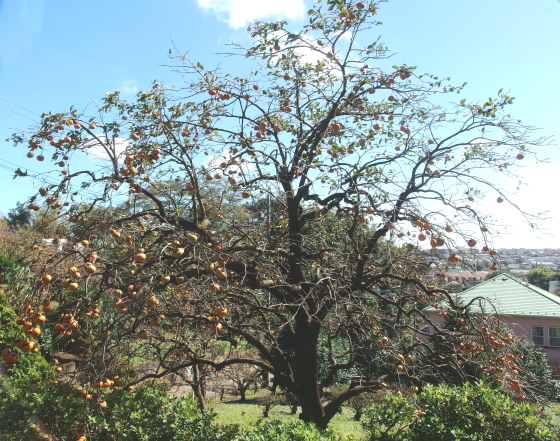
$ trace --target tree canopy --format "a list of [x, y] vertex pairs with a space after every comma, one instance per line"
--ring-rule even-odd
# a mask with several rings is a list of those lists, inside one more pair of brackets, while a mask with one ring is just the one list
[[[321, 1], [309, 11], [309, 24], [295, 31], [284, 21], [251, 24], [248, 31], [255, 43], [248, 48], [233, 44], [232, 55], [251, 60], [251, 72], [245, 76], [230, 75], [224, 68], [208, 69], [177, 51], [172, 54], [173, 67], [184, 81], [180, 87], [166, 87], [156, 80], [150, 90], [138, 93], [134, 101], [125, 101], [118, 91], [106, 95], [97, 107], [45, 114], [33, 133], [14, 134], [15, 145], [29, 148], [28, 157], [49, 158], [60, 167], [50, 177], [59, 179], [60, 185], [46, 185], [28, 202], [31, 209], [42, 205], [75, 225], [73, 246], [53, 253], [38, 275], [36, 287], [21, 312], [31, 316], [43, 307], [53, 311], [46, 324], [55, 331], [49, 344], [65, 346], [70, 338], [81, 359], [76, 381], [97, 384], [124, 369], [138, 356], [157, 361], [161, 369], [132, 383], [197, 365], [220, 369], [236, 364], [249, 364], [273, 374], [276, 382], [296, 397], [302, 407], [302, 418], [325, 427], [343, 402], [396, 381], [420, 387], [425, 379], [442, 378], [449, 369], [468, 380], [462, 365], [477, 362], [482, 347], [491, 359], [505, 356], [510, 338], [491, 334], [495, 322], [483, 316], [470, 316], [447, 291], [433, 287], [422, 278], [429, 268], [424, 255], [405, 243], [421, 242], [451, 250], [450, 261], [461, 260], [457, 247], [482, 245], [491, 253], [492, 217], [475, 206], [486, 192], [510, 204], [494, 177], [514, 174], [521, 161], [546, 140], [533, 138], [533, 129], [507, 114], [514, 98], [503, 92], [478, 103], [456, 98], [465, 87], [406, 65], [390, 65], [391, 51], [378, 39], [363, 45], [363, 41], [378, 24], [376, 2]], [[464, 325], [452, 332], [429, 320], [422, 308], [432, 304], [461, 315]], [[448, 341], [460, 338], [472, 349], [437, 352], [426, 339], [425, 324]], [[349, 388], [330, 401], [324, 401], [324, 389], [348, 371], [354, 376]], [[501, 371], [481, 364], [491, 374], [517, 377], [511, 359]], [[210, 357], [210, 347], [224, 346], [224, 357]], [[244, 358], [237, 346], [250, 347], [258, 356]], [[84, 153], [101, 160], [84, 168]], [[514, 392], [523, 399], [528, 392], [518, 387]]]

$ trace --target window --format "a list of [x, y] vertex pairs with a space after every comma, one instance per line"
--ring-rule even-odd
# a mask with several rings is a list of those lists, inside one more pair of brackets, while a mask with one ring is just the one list
[[532, 340], [535, 345], [540, 346], [544, 346], [544, 327], [542, 326], [533, 326], [532, 329]]
[[560, 327], [549, 327], [549, 345], [552, 346], [560, 347]]

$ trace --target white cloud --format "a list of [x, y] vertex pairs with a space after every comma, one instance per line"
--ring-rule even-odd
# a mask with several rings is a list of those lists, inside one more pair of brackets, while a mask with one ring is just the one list
[[255, 19], [272, 18], [286, 18], [293, 19], [302, 18], [305, 11], [304, 0], [286, 0], [279, 2], [268, 0], [197, 0], [199, 6], [205, 10], [212, 12], [225, 21], [233, 28], [239, 28], [245, 26]]
[[[109, 157], [105, 148], [101, 144], [100, 142], [93, 138], [89, 138], [91, 139], [87, 143], [87, 150], [85, 150], [85, 154], [91, 155], [98, 159], [108, 159]], [[124, 138], [118, 137], [114, 139], [114, 148], [118, 158], [126, 149], [129, 145], [129, 141]], [[107, 140], [103, 134], [99, 134], [95, 135], [103, 142], [106, 144]], [[110, 148], [113, 149], [113, 142], [110, 143]]]
[[560, 160], [549, 163], [528, 162], [523, 169], [518, 171], [522, 185], [514, 178], [501, 187], [507, 192], [507, 197], [524, 211], [532, 215], [549, 211], [535, 222], [539, 230], [533, 230], [515, 208], [505, 202], [500, 204], [496, 202], [498, 195], [489, 193], [482, 203], [482, 207], [493, 214], [494, 219], [503, 225], [498, 236], [494, 236], [495, 246], [507, 248], [560, 248], [560, 205], [555, 191], [558, 186], [558, 176], [560, 176]]
[[139, 87], [141, 83], [135, 80], [127, 80], [122, 82], [120, 87], [119, 88], [120, 91], [125, 94], [135, 94], [139, 91]]

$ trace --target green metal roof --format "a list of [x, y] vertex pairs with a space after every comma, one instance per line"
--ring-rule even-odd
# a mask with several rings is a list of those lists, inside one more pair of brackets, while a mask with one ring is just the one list
[[[488, 300], [499, 313], [507, 315], [524, 315], [542, 317], [560, 317], [560, 297], [531, 284], [519, 280], [505, 273], [504, 273], [457, 294], [466, 304], [475, 298], [480, 297]], [[492, 306], [483, 304], [483, 308], [487, 313], [492, 311]], [[472, 309], [480, 311], [479, 301], [472, 304]], [[436, 311], [432, 308], [427, 308], [426, 311]]]

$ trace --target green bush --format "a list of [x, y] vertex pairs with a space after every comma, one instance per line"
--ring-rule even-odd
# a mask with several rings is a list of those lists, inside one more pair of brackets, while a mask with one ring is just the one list
[[[196, 401], [189, 396], [175, 397], [168, 393], [168, 387], [163, 385], [151, 385], [139, 388], [132, 391], [118, 390], [100, 395], [93, 393], [92, 399], [85, 399], [79, 390], [66, 383], [46, 384], [37, 394], [22, 393], [12, 403], [4, 403], [0, 411], [0, 420], [10, 422], [0, 428], [0, 439], [12, 441], [37, 441], [36, 427], [40, 430], [39, 435], [47, 434], [55, 439], [74, 440], [83, 434], [91, 441], [230, 441], [237, 433], [237, 426], [218, 427], [211, 424], [215, 414], [200, 412]], [[101, 408], [98, 404], [104, 400], [107, 407]], [[29, 421], [35, 424], [30, 426]]]
[[342, 439], [330, 431], [322, 431], [318, 429], [313, 425], [300, 421], [286, 423], [278, 420], [265, 421], [261, 421], [258, 425], [253, 428], [244, 431], [233, 439], [236, 441], [339, 441]]
[[518, 337], [512, 345], [511, 352], [516, 355], [520, 355], [524, 358], [516, 360], [524, 384], [540, 397], [550, 400], [558, 400], [560, 391], [560, 383], [552, 377], [552, 370], [548, 362], [546, 354], [543, 349], [535, 345], [524, 337]]
[[[21, 326], [16, 323], [17, 317], [15, 313], [8, 306], [5, 294], [0, 291], [0, 352], [5, 349], [8, 348], [19, 356], [17, 363], [8, 368], [8, 375], [4, 377], [0, 376], [0, 386], [4, 385], [2, 389], [6, 388], [6, 381], [15, 386], [20, 383], [29, 386], [41, 383], [54, 378], [54, 371], [46, 361], [40, 352], [24, 352], [19, 349], [14, 347], [14, 343], [18, 340], [23, 339], [30, 340], [30, 338], [24, 334]], [[3, 361], [0, 357], [0, 363]]]
[[414, 403], [407, 398], [400, 395], [386, 394], [385, 399], [374, 404], [365, 411], [362, 426], [366, 430], [369, 435], [369, 440], [390, 441], [408, 440], [409, 427], [414, 421], [417, 408]]
[[10, 284], [16, 282], [19, 278], [24, 277], [30, 273], [28, 266], [24, 262], [22, 258], [19, 259], [1, 254], [0, 255], [0, 284]]
[[526, 441], [556, 441], [557, 437], [529, 404], [514, 402], [509, 396], [483, 385], [473, 386], [467, 384], [462, 386], [428, 385], [414, 400], [398, 396], [389, 396], [385, 402], [372, 406], [367, 412], [363, 426], [369, 433], [369, 440], [420, 441], [491, 440]]

